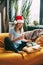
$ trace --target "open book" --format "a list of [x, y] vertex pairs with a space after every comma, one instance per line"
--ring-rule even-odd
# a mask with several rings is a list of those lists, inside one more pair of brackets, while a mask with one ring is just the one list
[[34, 42], [25, 43], [28, 44], [26, 45], [33, 48], [34, 49], [39, 49], [40, 47], [40, 45]]

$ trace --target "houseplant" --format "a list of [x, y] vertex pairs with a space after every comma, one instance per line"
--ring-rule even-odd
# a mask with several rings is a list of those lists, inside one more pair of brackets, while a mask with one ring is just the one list
[[22, 8], [22, 14], [24, 18], [24, 31], [27, 31], [28, 30], [27, 25], [29, 23], [29, 19], [30, 11], [30, 7], [32, 3], [32, 1], [28, 0], [26, 0], [23, 5]]

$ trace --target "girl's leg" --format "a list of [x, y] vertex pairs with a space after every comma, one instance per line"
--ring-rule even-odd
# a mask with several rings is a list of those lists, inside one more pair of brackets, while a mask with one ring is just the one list
[[4, 47], [6, 50], [10, 50], [13, 51], [18, 52], [18, 49], [15, 48], [12, 41], [11, 41], [9, 37], [6, 37], [4, 41]]
[[19, 51], [23, 51], [22, 50], [26, 45], [25, 41], [24, 43], [23, 41], [19, 46], [19, 48], [18, 46]]
[[34, 52], [33, 51], [32, 47], [27, 47], [27, 46], [22, 49], [22, 50], [28, 53]]

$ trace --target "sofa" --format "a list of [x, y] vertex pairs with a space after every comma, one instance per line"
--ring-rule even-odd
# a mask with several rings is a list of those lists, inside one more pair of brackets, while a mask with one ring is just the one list
[[43, 64], [43, 48], [42, 46], [40, 51], [37, 51], [32, 53], [28, 53], [24, 52], [23, 55], [22, 55], [18, 53], [12, 52], [14, 51], [6, 51], [4, 48], [4, 41], [5, 37], [8, 37], [9, 35], [9, 33], [0, 33], [0, 65], [39, 65]]
[[36, 29], [43, 29], [43, 25], [42, 25], [30, 26], [28, 25], [27, 27], [28, 31]]

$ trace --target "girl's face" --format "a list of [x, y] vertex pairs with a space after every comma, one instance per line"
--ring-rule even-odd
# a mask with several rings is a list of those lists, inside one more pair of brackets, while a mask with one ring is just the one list
[[21, 28], [23, 25], [23, 23], [18, 23], [17, 26], [17, 28]]

